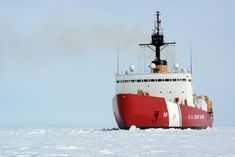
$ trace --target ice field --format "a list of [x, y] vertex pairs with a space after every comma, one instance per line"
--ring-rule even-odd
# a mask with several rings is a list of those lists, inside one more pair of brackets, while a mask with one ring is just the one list
[[62, 156], [64, 157], [68, 156], [81, 157], [98, 157], [102, 156], [109, 157], [138, 157], [175, 156], [202, 157], [200, 156], [212, 157], [216, 156], [225, 157], [235, 156], [235, 128], [215, 128], [203, 130], [194, 130], [188, 129], [184, 130], [174, 129], [149, 129], [143, 130], [133, 127], [129, 130], [101, 129], [23, 129], [0, 129], [0, 156], [2, 157], [6, 156], [31, 157], [37, 156], [42, 157], [58, 157]]

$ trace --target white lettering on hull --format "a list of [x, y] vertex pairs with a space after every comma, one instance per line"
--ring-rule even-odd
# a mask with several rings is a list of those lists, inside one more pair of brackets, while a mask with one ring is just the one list
[[188, 119], [191, 120], [195, 119], [196, 120], [201, 119], [205, 119], [205, 116], [203, 115], [188, 115]]
[[164, 112], [163, 115], [163, 117], [168, 117], [168, 112]]

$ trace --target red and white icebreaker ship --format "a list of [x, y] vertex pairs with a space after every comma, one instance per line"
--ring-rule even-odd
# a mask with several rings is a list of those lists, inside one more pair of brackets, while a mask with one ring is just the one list
[[119, 128], [123, 129], [127, 129], [134, 125], [139, 128], [199, 128], [197, 129], [203, 128], [212, 127], [213, 121], [212, 103], [207, 96], [196, 96], [193, 92], [191, 73], [180, 69], [178, 64], [174, 64], [174, 71], [168, 71], [168, 65], [166, 60], [162, 60], [160, 56], [161, 50], [168, 45], [176, 43], [174, 42], [165, 42], [163, 34], [160, 27], [161, 22], [159, 18], [160, 13], [157, 10], [156, 15], [156, 20], [154, 29], [151, 38], [151, 43], [147, 44], [140, 44], [140, 46], [146, 46], [152, 49], [157, 54], [149, 67], [150, 69], [148, 73], [135, 73], [135, 66], [130, 66], [129, 72], [122, 74], [116, 73], [116, 94], [113, 99], [113, 105], [114, 115]]

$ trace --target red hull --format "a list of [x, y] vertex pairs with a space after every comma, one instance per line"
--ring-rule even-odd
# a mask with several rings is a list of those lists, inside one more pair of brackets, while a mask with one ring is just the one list
[[[169, 113], [165, 99], [160, 97], [145, 96], [133, 94], [117, 94], [113, 99], [113, 107], [114, 113], [118, 126], [122, 129], [126, 129], [130, 128], [130, 126], [134, 125], [139, 128], [170, 128], [170, 122]], [[181, 128], [203, 128], [212, 127], [213, 120], [208, 112], [202, 110], [197, 108], [192, 107], [185, 105], [179, 105], [180, 117], [180, 126], [175, 126]]]

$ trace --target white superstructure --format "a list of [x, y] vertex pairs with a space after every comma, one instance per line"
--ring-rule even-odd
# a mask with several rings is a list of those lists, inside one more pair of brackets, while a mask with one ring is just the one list
[[124, 93], [134, 94], [138, 94], [138, 91], [142, 90], [146, 92], [151, 96], [153, 96], [164, 97], [167, 101], [174, 102], [176, 98], [178, 98], [180, 103], [189, 105], [190, 106], [195, 106], [193, 103], [193, 90], [191, 80], [191, 74], [189, 73], [160, 73], [138, 74], [130, 73], [128, 74], [124, 74], [116, 75], [116, 92], [117, 94]]

